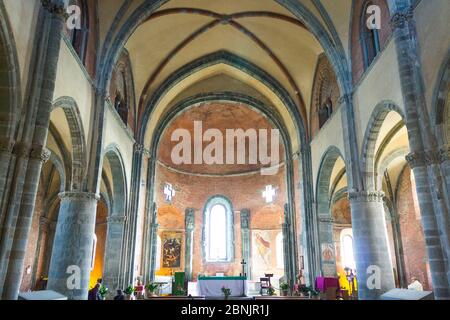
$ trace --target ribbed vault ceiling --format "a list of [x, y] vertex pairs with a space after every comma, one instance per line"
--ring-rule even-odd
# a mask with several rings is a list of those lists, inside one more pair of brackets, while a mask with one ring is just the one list
[[[141, 114], [155, 91], [167, 78], [182, 67], [199, 58], [215, 52], [226, 51], [243, 58], [263, 70], [283, 86], [297, 106], [305, 124], [307, 123], [314, 73], [318, 55], [322, 53], [323, 49], [312, 33], [288, 10], [277, 1], [269, 0], [174, 0], [165, 2], [153, 14], [139, 24], [127, 41], [125, 47], [129, 53], [133, 70], [136, 98]], [[351, 6], [351, 0], [342, 0], [340, 7], [328, 0], [299, 0], [305, 9], [320, 23], [330, 36], [336, 29], [341, 40], [346, 40], [349, 14]], [[129, 18], [146, 0], [121, 1], [104, 0], [99, 3], [101, 40], [110, 38], [106, 43], [111, 44], [121, 28], [129, 22]], [[280, 114], [287, 114], [285, 109], [271, 94], [269, 88], [264, 88], [259, 81], [249, 76], [243, 81], [242, 77], [238, 80], [253, 88], [270, 101]], [[183, 94], [183, 90], [209, 78], [204, 73], [202, 77], [189, 76], [189, 81], [184, 81], [183, 88], [177, 87], [175, 93], [166, 93], [172, 98]], [[161, 110], [151, 115], [157, 117], [164, 113], [164, 109], [172, 105], [171, 99], [167, 98], [160, 105]], [[150, 119], [151, 123], [146, 137], [152, 136], [152, 131], [158, 119]], [[329, 23], [339, 23], [339, 27], [332, 31]], [[293, 130], [292, 120], [285, 125], [289, 131]], [[227, 76], [234, 78], [233, 72], [228, 72]], [[220, 91], [226, 91], [230, 88], [225, 87]], [[292, 149], [297, 151], [297, 145]], [[328, 24], [324, 20], [329, 19]], [[294, 141], [293, 145], [299, 144]]]

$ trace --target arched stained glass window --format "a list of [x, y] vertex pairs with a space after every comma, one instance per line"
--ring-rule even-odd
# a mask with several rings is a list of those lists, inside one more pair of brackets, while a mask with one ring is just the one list
[[353, 237], [349, 234], [345, 234], [342, 238], [342, 260], [344, 268], [349, 268], [353, 270], [356, 268], [355, 259], [354, 261], [353, 244]]
[[233, 213], [231, 203], [226, 198], [219, 196], [210, 199], [205, 206], [204, 219], [204, 237], [203, 241], [204, 255], [207, 262], [227, 262], [232, 260], [234, 248], [233, 247], [234, 240], [233, 223]]

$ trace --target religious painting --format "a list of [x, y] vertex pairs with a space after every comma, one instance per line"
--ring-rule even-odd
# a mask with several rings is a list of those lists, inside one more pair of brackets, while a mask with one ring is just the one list
[[183, 233], [179, 232], [164, 232], [161, 237], [162, 241], [162, 268], [168, 268], [173, 269], [181, 267], [181, 259], [182, 245]]
[[272, 236], [270, 231], [264, 230], [253, 230], [253, 237], [252, 241], [253, 245], [253, 251], [254, 263], [256, 266], [260, 266], [266, 269], [270, 269], [272, 266], [272, 247], [271, 240]]
[[333, 244], [325, 243], [324, 242], [321, 246], [322, 260], [324, 262], [334, 262], [334, 248]]

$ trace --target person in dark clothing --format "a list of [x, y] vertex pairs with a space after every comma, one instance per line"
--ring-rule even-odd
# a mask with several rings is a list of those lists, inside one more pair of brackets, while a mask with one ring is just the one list
[[100, 293], [100, 288], [101, 284], [99, 283], [97, 283], [94, 288], [90, 290], [88, 296], [88, 300], [103, 300]]
[[117, 290], [117, 294], [114, 298], [114, 300], [125, 300], [125, 296], [122, 290]]

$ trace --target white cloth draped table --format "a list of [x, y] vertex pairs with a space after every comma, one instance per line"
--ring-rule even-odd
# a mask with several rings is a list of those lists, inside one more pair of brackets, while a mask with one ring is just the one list
[[231, 290], [231, 297], [237, 297], [242, 296], [247, 294], [247, 279], [244, 277], [198, 277], [198, 292], [200, 296], [213, 297], [219, 297], [223, 296], [222, 289], [223, 287], [227, 288]]

